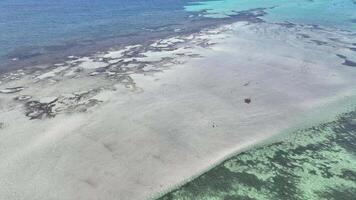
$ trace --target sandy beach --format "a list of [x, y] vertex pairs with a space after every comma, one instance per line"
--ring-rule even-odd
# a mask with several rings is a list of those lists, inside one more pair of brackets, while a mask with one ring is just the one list
[[208, 169], [230, 155], [275, 136], [288, 129], [315, 121], [326, 120], [330, 116], [354, 108], [356, 65], [356, 37], [349, 32], [311, 26], [240, 22], [192, 34], [154, 41], [149, 45], [129, 46], [123, 49], [115, 49], [84, 57], [69, 57], [67, 62], [48, 66], [34, 66], [0, 75], [0, 86], [0, 199], [87, 200], [101, 199], [140, 200], [156, 197]]

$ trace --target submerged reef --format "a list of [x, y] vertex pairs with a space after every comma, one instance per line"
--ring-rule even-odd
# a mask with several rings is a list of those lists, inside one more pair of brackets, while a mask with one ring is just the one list
[[[93, 55], [83, 57], [69, 56], [67, 61], [48, 66], [35, 66], [13, 71], [8, 73], [0, 74], [0, 93], [9, 99], [9, 101], [23, 106], [24, 114], [29, 120], [54, 118], [59, 114], [80, 113], [86, 112], [99, 105], [105, 102], [96, 98], [106, 92], [111, 92], [116, 90], [115, 85], [120, 84], [131, 91], [142, 92], [141, 88], [137, 87], [132, 75], [134, 74], [151, 75], [168, 69], [177, 64], [182, 64], [193, 58], [200, 58], [193, 48], [197, 46], [201, 47], [208, 48], [214, 45], [209, 38], [205, 38], [208, 34], [211, 38], [225, 30], [223, 28], [212, 33], [205, 32], [193, 34], [189, 36], [180, 36], [152, 41], [144, 45], [134, 45], [119, 49], [115, 49], [105, 52], [99, 52]], [[47, 94], [33, 94], [28, 92], [35, 87], [52, 87], [54, 91], [61, 89], [50, 96]], [[80, 81], [84, 84], [78, 84], [77, 87], [69, 86], [75, 91], [67, 92], [61, 92], [67, 88], [57, 86], [73, 80]], [[86, 84], [90, 85], [89, 88], [75, 90], [75, 88], [79, 88]], [[95, 80], [97, 83], [93, 85], [89, 84]], [[3, 86], [8, 83], [11, 87]]]
[[192, 181], [158, 199], [161, 200], [216, 199], [227, 200], [247, 200], [280, 199], [298, 200], [307, 199], [350, 200], [356, 196], [356, 111], [341, 115], [336, 121], [323, 124], [306, 129], [296, 131], [290, 134], [281, 141], [255, 148], [241, 153], [231, 158]]

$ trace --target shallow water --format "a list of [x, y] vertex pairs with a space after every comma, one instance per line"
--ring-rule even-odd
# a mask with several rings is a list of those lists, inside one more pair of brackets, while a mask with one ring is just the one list
[[211, 1], [203, 1], [198, 4], [197, 3], [184, 7], [188, 11], [206, 11], [205, 16], [210, 17], [215, 17], [220, 18], [227, 17], [234, 14], [239, 11], [260, 8], [266, 8], [267, 15], [262, 18], [269, 22], [289, 22], [293, 23], [323, 26], [355, 31], [356, 31], [356, 4], [355, 0], [267, 0], [269, 1], [261, 0], [213, 0]]
[[342, 115], [334, 121], [294, 132], [282, 141], [277, 142], [257, 148], [249, 150], [235, 156], [214, 168], [191, 182], [172, 192], [160, 198], [160, 200], [207, 199], [219, 199], [230, 200], [234, 199], [249, 200], [278, 199], [288, 199], [290, 200], [309, 199], [347, 200], [354, 199], [356, 193], [356, 111]]

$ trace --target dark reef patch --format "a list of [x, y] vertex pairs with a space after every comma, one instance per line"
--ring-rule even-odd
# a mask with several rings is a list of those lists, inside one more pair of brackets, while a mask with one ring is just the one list
[[252, 9], [244, 11], [234, 12], [237, 13], [233, 15], [229, 15], [230, 17], [236, 19], [236, 21], [246, 21], [254, 23], [258, 23], [263, 22], [265, 21], [260, 18], [261, 17], [262, 17], [268, 13], [265, 12], [266, 8], [254, 8], [256, 9]]
[[345, 59], [344, 63], [342, 64], [344, 65], [354, 67], [356, 67], [356, 62], [350, 61], [352, 60]]
[[346, 56], [339, 54], [337, 54], [335, 55], [342, 59], [344, 59], [344, 62], [341, 64], [347, 66], [356, 67], [356, 62], [349, 60]]
[[23, 87], [10, 87], [12, 88], [8, 88], [2, 89], [1, 88], [0, 93], [6, 94], [10, 94], [19, 92], [23, 90], [25, 88]]
[[308, 39], [311, 38], [309, 35], [305, 34], [297, 34], [304, 38]]
[[279, 23], [275, 23], [278, 24], [287, 28], [292, 28], [296, 26], [297, 25], [293, 23], [286, 21], [288, 22]]
[[55, 117], [55, 113], [53, 110], [54, 105], [55, 107], [55, 102], [59, 99], [56, 99], [52, 101], [47, 103], [42, 103], [38, 101], [30, 101], [25, 104], [26, 111], [25, 115], [31, 119], [31, 120], [36, 119], [41, 119], [45, 117], [50, 118]]
[[339, 58], [346, 59], [347, 57], [343, 55], [339, 54], [336, 54]]
[[349, 48], [350, 50], [356, 52], [356, 48]]
[[316, 40], [310, 40], [313, 42], [318, 45], [327, 45], [328, 43], [324, 41]]

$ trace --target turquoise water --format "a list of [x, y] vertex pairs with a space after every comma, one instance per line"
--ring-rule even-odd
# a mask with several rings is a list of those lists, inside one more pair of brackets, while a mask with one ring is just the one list
[[236, 12], [258, 8], [266, 8], [267, 15], [264, 16], [263, 19], [270, 22], [288, 22], [302, 24], [310, 24], [342, 29], [356, 31], [356, 0], [266, 0], [213, 0], [211, 1], [203, 1], [198, 3], [190, 4], [184, 8], [188, 11], [206, 11], [205, 16], [208, 17], [221, 18], [228, 17]]

